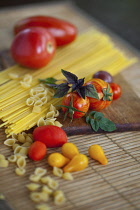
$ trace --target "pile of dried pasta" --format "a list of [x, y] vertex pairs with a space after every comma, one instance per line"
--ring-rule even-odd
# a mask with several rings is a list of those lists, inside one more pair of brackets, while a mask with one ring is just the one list
[[29, 69], [16, 65], [9, 68], [0, 73], [0, 114], [0, 118], [3, 122], [0, 126], [5, 126], [5, 131], [8, 137], [13, 133], [17, 134], [23, 131], [27, 130], [36, 125], [39, 119], [43, 119], [46, 115], [50, 108], [51, 104], [54, 106], [60, 103], [62, 99], [54, 99], [52, 90], [40, 84], [38, 78], [43, 79], [49, 77], [54, 77], [57, 79], [62, 79], [63, 77], [60, 70], [64, 69], [71, 72], [75, 74], [80, 78], [85, 77], [86, 81], [90, 79], [93, 74], [97, 71], [101, 70], [105, 70], [109, 72], [114, 75], [133, 63], [137, 60], [134, 58], [130, 59], [125, 56], [120, 50], [116, 48], [110, 39], [107, 35], [94, 30], [90, 30], [78, 36], [78, 38], [71, 44], [61, 48], [57, 49], [56, 55], [49, 65], [38, 70], [33, 70]]

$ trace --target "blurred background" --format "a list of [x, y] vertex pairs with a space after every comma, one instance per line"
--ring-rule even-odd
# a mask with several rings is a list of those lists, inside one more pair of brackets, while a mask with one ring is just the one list
[[[138, 49], [140, 49], [140, 0], [72, 0], [71, 2], [84, 11], [105, 25], [117, 34], [129, 42]], [[0, 7], [1, 9], [7, 7], [15, 7], [15, 5], [22, 5], [35, 4], [43, 2], [51, 2], [56, 3], [54, 2], [59, 2], [59, 0], [10, 0], [1, 0], [0, 3]], [[68, 0], [64, 0], [65, 2]]]

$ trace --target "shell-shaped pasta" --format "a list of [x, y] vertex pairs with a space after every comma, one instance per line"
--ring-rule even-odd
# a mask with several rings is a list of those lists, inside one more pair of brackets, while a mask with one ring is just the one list
[[32, 75], [28, 74], [26, 74], [25, 76], [24, 74], [23, 81], [24, 82], [30, 84], [31, 84], [32, 80]]
[[65, 172], [64, 174], [63, 172], [62, 178], [66, 179], [64, 180], [68, 180], [72, 181], [74, 179], [71, 173], [69, 172]]
[[11, 78], [9, 79], [18, 79], [19, 77], [19, 75], [15, 73], [10, 73], [7, 75]]
[[21, 86], [26, 89], [30, 88], [30, 84], [22, 81], [20, 81]]
[[42, 192], [44, 192], [50, 195], [53, 193], [53, 192], [54, 191], [47, 186], [45, 184], [42, 188]]
[[15, 146], [17, 147], [14, 149], [14, 154], [15, 154], [19, 153], [22, 147], [18, 145], [19, 146]]
[[51, 210], [51, 208], [46, 204], [38, 204], [36, 207], [37, 210]]
[[60, 205], [64, 204], [66, 200], [63, 192], [59, 190], [55, 192], [54, 195], [54, 202], [56, 205]]
[[37, 202], [46, 201], [44, 202], [48, 201], [49, 197], [48, 194], [47, 194], [43, 192], [31, 192], [30, 197], [32, 201]]
[[24, 175], [26, 171], [24, 168], [16, 168], [15, 171], [16, 174], [20, 176]]
[[56, 109], [54, 117], [58, 117], [59, 115], [59, 111], [57, 110]]
[[45, 87], [38, 86], [34, 88], [35, 91], [39, 93], [40, 92], [44, 92], [45, 88]]
[[17, 157], [17, 161], [20, 157], [22, 157], [26, 159], [28, 157], [19, 153], [18, 153], [14, 155]]
[[20, 145], [16, 143], [12, 145], [12, 149], [15, 150], [16, 148], [16, 147], [20, 146]]
[[49, 179], [47, 184], [49, 187], [50, 188], [54, 190], [56, 190], [57, 189], [59, 185], [58, 181], [55, 180], [51, 178], [52, 179]]
[[11, 145], [12, 147], [14, 143], [15, 145], [16, 139], [12, 138], [10, 138], [6, 140], [5, 139], [4, 144], [11, 147]]
[[26, 143], [22, 144], [22, 147], [27, 147], [27, 148], [31, 146], [32, 143], [28, 142], [24, 142]]
[[43, 103], [39, 98], [36, 102], [35, 100], [34, 106], [42, 106], [43, 104]]
[[29, 133], [28, 132], [28, 136], [33, 140], [33, 134]]
[[55, 114], [55, 111], [50, 111], [46, 114], [46, 118], [50, 118], [48, 119], [53, 118], [54, 118]]
[[47, 97], [45, 96], [40, 99], [44, 105], [45, 104], [47, 103]]
[[9, 163], [9, 161], [4, 159], [1, 159], [0, 162], [0, 167], [6, 167], [4, 168], [8, 167]]
[[62, 177], [63, 173], [63, 170], [59, 168], [55, 167], [53, 167], [53, 173], [55, 176]]
[[16, 139], [17, 141], [18, 135], [19, 134], [12, 133], [12, 139]]
[[27, 190], [34, 191], [35, 191], [40, 188], [40, 184], [34, 183], [29, 183], [31, 184], [27, 184], [26, 187], [29, 189]]
[[26, 138], [24, 134], [20, 133], [19, 135], [18, 133], [18, 141], [21, 143], [25, 143], [26, 142]]
[[16, 155], [12, 155], [8, 157], [8, 161], [12, 163], [15, 163], [17, 160], [17, 156]]
[[34, 106], [32, 110], [33, 113], [40, 113], [41, 111], [42, 110], [40, 106]]
[[56, 111], [56, 107], [51, 104], [50, 107], [50, 111]]
[[48, 183], [50, 179], [53, 179], [49, 176], [43, 176], [45, 177], [41, 177], [40, 181], [44, 184], [47, 184]]
[[34, 172], [34, 174], [40, 176], [40, 177], [44, 176], [47, 172], [47, 170], [40, 167], [37, 167]]
[[56, 118], [52, 118], [50, 119], [46, 119], [45, 121], [47, 126], [48, 125], [55, 125], [55, 122]]
[[22, 156], [27, 156], [29, 148], [27, 147], [22, 147], [21, 145], [21, 148], [19, 152], [19, 154], [24, 155]]
[[33, 106], [35, 101], [33, 97], [29, 98], [27, 98], [26, 103], [27, 106]]
[[33, 139], [28, 135], [26, 137], [26, 144], [28, 142], [29, 143], [33, 143]]
[[46, 122], [42, 116], [38, 121], [37, 124], [38, 127], [46, 125]]
[[20, 169], [23, 168], [21, 169], [25, 168], [26, 164], [26, 161], [24, 157], [22, 155], [17, 161], [17, 165]]
[[0, 160], [4, 160], [5, 158], [6, 157], [2, 154], [0, 154]]
[[31, 97], [32, 95], [33, 97], [37, 95], [38, 92], [33, 88], [31, 88], [29, 93]]
[[32, 174], [29, 176], [29, 180], [35, 182], [39, 182], [40, 178], [40, 176], [38, 175]]
[[64, 126], [58, 121], [56, 121], [54, 122], [55, 126], [60, 127]]
[[37, 97], [40, 99], [44, 97], [46, 97], [46, 92], [45, 91], [43, 92], [39, 93], [38, 92]]

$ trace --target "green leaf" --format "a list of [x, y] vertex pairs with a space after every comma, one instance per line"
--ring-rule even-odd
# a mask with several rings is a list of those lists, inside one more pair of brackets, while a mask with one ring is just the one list
[[46, 85], [49, 84], [55, 84], [57, 81], [58, 80], [52, 77], [48, 77], [50, 78], [43, 79], [39, 79], [39, 81], [40, 81], [46, 84]]
[[94, 117], [94, 114], [97, 112], [95, 111], [91, 111], [89, 114], [89, 116]]
[[90, 124], [90, 117], [88, 116], [86, 116], [86, 123], [89, 124]]
[[62, 97], [66, 95], [70, 88], [68, 85], [68, 83], [63, 83], [59, 85], [57, 85], [57, 89], [55, 94], [54, 97], [54, 98], [58, 98]]
[[93, 130], [97, 132], [99, 128], [99, 122], [97, 120], [93, 119], [91, 119], [90, 122], [90, 124]]
[[115, 130], [116, 130], [116, 126], [113, 122], [106, 118], [101, 118], [99, 122], [99, 125], [102, 130], [106, 131], [111, 132]]
[[95, 119], [99, 120], [104, 117], [104, 114], [100, 112], [95, 112], [94, 117]]
[[85, 88], [85, 95], [89, 97], [95, 98], [99, 100], [99, 97], [97, 92], [94, 86], [90, 84], [91, 85], [86, 85]]
[[113, 93], [110, 93], [110, 85], [108, 84], [107, 88], [103, 88], [102, 90], [104, 95], [103, 98], [104, 101], [111, 101], [111, 97]]

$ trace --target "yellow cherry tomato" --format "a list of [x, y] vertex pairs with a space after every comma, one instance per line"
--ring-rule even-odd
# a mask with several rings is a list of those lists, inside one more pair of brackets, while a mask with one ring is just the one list
[[66, 157], [70, 159], [72, 159], [75, 155], [79, 154], [79, 153], [78, 149], [75, 144], [69, 142], [64, 144], [63, 145], [61, 149], [62, 149], [62, 154]]
[[67, 164], [70, 160], [61, 154], [59, 153], [53, 153], [49, 155], [48, 160], [48, 164], [53, 167], [55, 166], [56, 167], [60, 168]]
[[64, 172], [69, 172], [80, 171], [84, 169], [88, 166], [88, 159], [86, 155], [82, 154], [78, 154], [73, 157], [73, 158], [63, 169]]
[[89, 156], [94, 159], [101, 163], [102, 165], [106, 165], [108, 162], [108, 161], [101, 146], [99, 145], [91, 145], [88, 150]]

